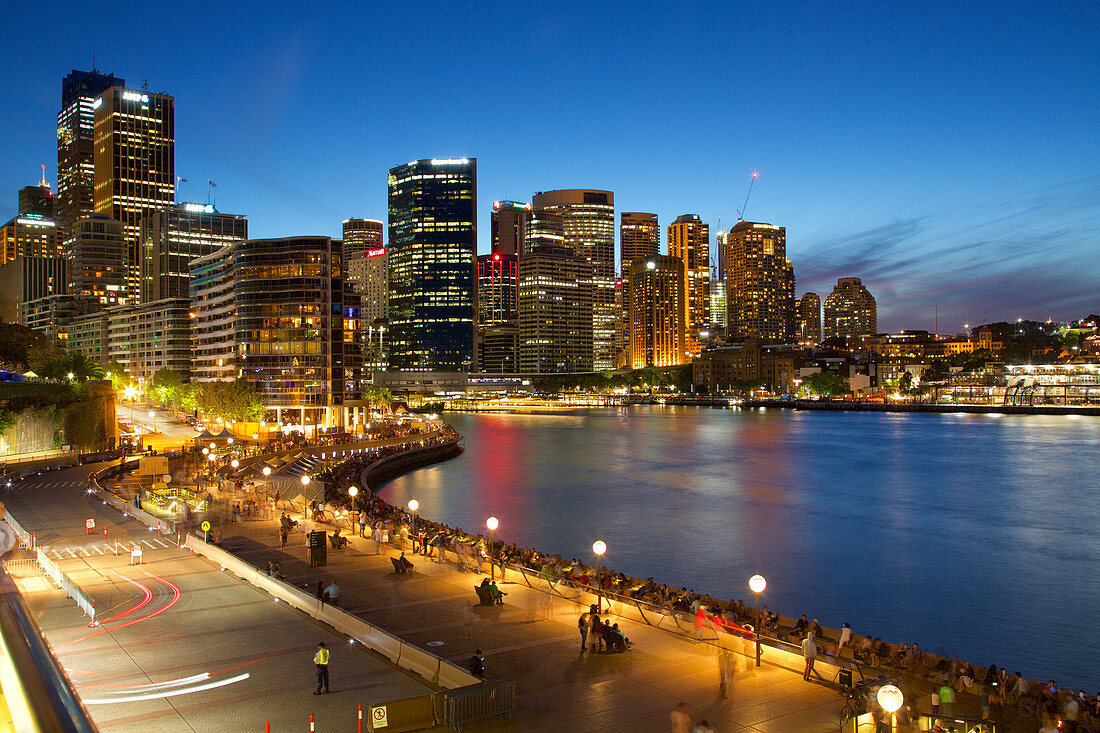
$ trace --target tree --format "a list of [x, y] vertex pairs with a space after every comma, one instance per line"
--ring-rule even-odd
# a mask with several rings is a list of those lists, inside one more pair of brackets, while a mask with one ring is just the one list
[[0, 323], [0, 365], [16, 371], [23, 371], [29, 368], [28, 354], [32, 347], [50, 346], [50, 340], [45, 334], [15, 323]]
[[184, 375], [179, 372], [163, 367], [151, 376], [149, 392], [153, 398], [162, 404], [173, 406], [179, 409], [183, 409], [183, 398], [190, 390], [190, 386], [186, 383]]
[[903, 372], [899, 381], [899, 391], [904, 393], [909, 391], [912, 387], [913, 376], [910, 371]]
[[362, 390], [362, 396], [372, 408], [376, 406], [383, 411], [388, 411], [393, 401], [392, 391], [389, 388], [377, 386], [369, 386]]
[[232, 382], [201, 382], [194, 385], [192, 390], [196, 406], [207, 416], [213, 418], [221, 418], [226, 421], [258, 422], [264, 415], [263, 403], [253, 385], [245, 380], [239, 379]]
[[813, 394], [827, 396], [849, 394], [851, 390], [849, 380], [835, 372], [823, 371], [806, 376], [802, 384]]

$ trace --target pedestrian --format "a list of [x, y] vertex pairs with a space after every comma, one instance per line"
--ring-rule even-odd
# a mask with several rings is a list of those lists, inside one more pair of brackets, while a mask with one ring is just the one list
[[852, 631], [849, 623], [845, 622], [842, 627], [837, 649], [837, 657], [839, 658], [841, 651], [845, 645], [851, 642], [852, 635]]
[[324, 594], [328, 602], [335, 606], [339, 607], [339, 587], [334, 579], [324, 590]]
[[325, 597], [324, 586], [323, 581], [318, 581], [316, 591], [316, 595], [323, 605], [325, 601]]
[[581, 638], [580, 647], [581, 653], [585, 652], [587, 647], [586, 643], [589, 626], [589, 612], [584, 612], [579, 616], [578, 627]]
[[287, 544], [288, 540], [288, 531], [286, 527], [281, 527], [279, 532], [280, 538], [280, 544], [281, 548], [285, 548]]
[[599, 630], [601, 626], [601, 620], [598, 615], [597, 606], [590, 606], [589, 619], [589, 625], [587, 639], [587, 645], [590, 652], [597, 653], [600, 651], [600, 641]]
[[720, 648], [718, 654], [718, 663], [720, 679], [720, 698], [725, 699], [734, 675], [735, 663], [730, 651], [724, 648]]
[[697, 725], [692, 729], [692, 733], [716, 733], [715, 728], [711, 727], [706, 719], [701, 719]]
[[955, 689], [949, 684], [945, 684], [939, 690], [939, 694], [944, 715], [951, 716], [954, 712], [954, 704], [956, 697]]
[[685, 702], [680, 702], [675, 710], [672, 711], [670, 715], [671, 729], [672, 733], [691, 733], [691, 719], [688, 707]]
[[329, 691], [329, 676], [328, 667], [330, 656], [329, 650], [326, 647], [324, 642], [319, 642], [317, 651], [313, 659], [316, 669], [317, 688], [313, 694], [318, 695], [322, 694], [322, 688], [326, 695]]
[[936, 715], [939, 713], [941, 702], [941, 697], [937, 689], [933, 689], [931, 693], [931, 711], [932, 715]]
[[367, 516], [367, 512], [363, 510], [359, 512], [358, 525], [359, 523], [359, 537], [366, 537]]
[[484, 677], [484, 657], [481, 649], [477, 649], [474, 655], [469, 659], [467, 664], [468, 668], [472, 674], [478, 677]]
[[813, 671], [816, 654], [816, 644], [812, 630], [802, 642], [802, 649], [805, 661], [804, 680], [809, 682], [810, 675]]

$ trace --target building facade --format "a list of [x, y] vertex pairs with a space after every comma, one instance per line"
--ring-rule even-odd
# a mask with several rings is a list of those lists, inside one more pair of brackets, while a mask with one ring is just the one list
[[169, 298], [157, 301], [113, 307], [106, 310], [107, 338], [109, 360], [119, 363], [131, 378], [144, 385], [159, 370], [168, 369], [186, 376], [190, 373], [192, 357], [191, 321], [189, 313], [190, 298]]
[[61, 238], [59, 229], [53, 220], [36, 213], [25, 213], [11, 219], [0, 228], [0, 264], [10, 262], [20, 257], [30, 256], [37, 257], [56, 257], [62, 255]]
[[359, 295], [360, 301], [361, 317], [369, 324], [386, 321], [388, 317], [389, 281], [387, 249], [381, 247], [354, 254], [346, 261], [347, 277], [354, 291]]
[[675, 366], [686, 363], [689, 359], [686, 347], [686, 311], [687, 288], [684, 262], [677, 257], [654, 255], [649, 257], [634, 260], [631, 266], [628, 296], [630, 311], [630, 368], [663, 367]]
[[38, 185], [22, 187], [18, 195], [18, 213], [23, 216], [30, 215], [54, 221], [56, 220], [56, 199], [49, 185], [45, 182], [43, 169], [43, 181]]
[[193, 381], [229, 381], [237, 376], [235, 273], [235, 259], [240, 243], [234, 243], [191, 261], [189, 281], [192, 319], [192, 356], [191, 377]]
[[376, 252], [384, 247], [383, 222], [375, 219], [350, 218], [343, 221], [342, 228], [344, 258], [346, 262], [356, 255], [365, 257], [371, 252]]
[[637, 259], [650, 257], [659, 254], [660, 248], [660, 231], [657, 214], [645, 212], [620, 212], [620, 272], [624, 277], [624, 284], [632, 263]]
[[822, 339], [822, 326], [821, 303], [819, 296], [812, 292], [808, 292], [796, 301], [796, 308], [798, 323], [797, 339], [800, 345], [807, 347], [811, 347], [820, 343]]
[[67, 349], [70, 325], [75, 318], [97, 311], [102, 307], [97, 299], [66, 294], [54, 294], [24, 302], [21, 311], [21, 323], [29, 328], [44, 333], [55, 343]]
[[478, 328], [483, 329], [499, 325], [516, 325], [518, 321], [518, 260], [516, 256], [497, 252], [477, 257], [477, 282]]
[[141, 293], [141, 253], [139, 243], [141, 220], [158, 210], [172, 206], [175, 196], [174, 139], [174, 100], [171, 96], [113, 86], [94, 100], [94, 209], [97, 214], [106, 215], [123, 223], [126, 251], [126, 297], [135, 302]]
[[727, 260], [727, 334], [734, 338], [757, 337], [769, 342], [781, 342], [793, 338], [795, 327], [795, 278], [792, 264], [785, 256], [785, 229], [771, 224], [741, 221], [726, 236]]
[[873, 296], [861, 282], [860, 278], [839, 278], [833, 290], [826, 298], [824, 304], [824, 339], [836, 338], [845, 339], [856, 337], [874, 336], [877, 331], [877, 304]]
[[474, 369], [475, 309], [474, 263], [476, 248], [476, 158], [418, 160], [389, 171], [389, 285], [390, 363], [392, 368], [467, 371]]
[[687, 295], [685, 305], [687, 312], [687, 329], [695, 338], [699, 331], [707, 329], [711, 323], [710, 314], [710, 272], [709, 225], [703, 222], [697, 214], [685, 214], [678, 217], [668, 228], [667, 237], [668, 255], [679, 258], [684, 264], [687, 281]]
[[246, 240], [248, 235], [247, 219], [242, 215], [219, 213], [212, 204], [180, 203], [151, 213], [141, 220], [139, 240], [141, 253], [141, 302], [149, 302], [169, 298], [190, 297], [190, 264], [192, 260], [209, 254], [229, 244]]
[[50, 296], [64, 294], [66, 280], [64, 259], [60, 257], [21, 256], [0, 265], [0, 319], [6, 322], [12, 322], [27, 325], [24, 313], [26, 305], [31, 301]]
[[94, 297], [105, 307], [126, 303], [126, 247], [123, 223], [107, 216], [93, 214], [75, 221], [72, 235], [69, 239], [68, 268], [69, 294]]
[[697, 391], [713, 394], [744, 394], [758, 387], [775, 394], [791, 394], [795, 392], [795, 380], [799, 377], [797, 354], [790, 348], [779, 345], [767, 345], [761, 339], [749, 338], [735, 344], [705, 351], [692, 360], [693, 381]]
[[528, 223], [530, 219], [532, 204], [512, 201], [494, 201], [491, 214], [491, 252], [514, 257], [521, 257], [525, 250]]
[[613, 369], [615, 365], [615, 313], [614, 300], [615, 264], [615, 229], [614, 194], [609, 191], [575, 189], [535, 193], [532, 201], [533, 211], [562, 215], [564, 245], [587, 260], [592, 266], [592, 283], [593, 287], [592, 368], [599, 370]]
[[566, 246], [544, 245], [528, 250], [519, 263], [519, 371], [527, 373], [586, 372], [593, 370], [593, 312], [594, 292], [591, 261]]

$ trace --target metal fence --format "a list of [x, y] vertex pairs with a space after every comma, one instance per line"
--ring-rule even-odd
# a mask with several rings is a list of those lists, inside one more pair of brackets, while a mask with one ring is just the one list
[[34, 546], [34, 538], [9, 514], [3, 519], [13, 530], [23, 546], [35, 552], [37, 565], [47, 576], [51, 578], [57, 587], [62, 590], [75, 601], [77, 605], [89, 619], [90, 624], [95, 624], [95, 612], [94, 603], [68, 575], [61, 571], [56, 562], [47, 556], [42, 549]]
[[460, 688], [440, 693], [443, 698], [443, 709], [444, 723], [460, 730], [463, 725], [500, 715], [512, 715], [515, 709], [515, 683], [510, 681], [492, 681]]

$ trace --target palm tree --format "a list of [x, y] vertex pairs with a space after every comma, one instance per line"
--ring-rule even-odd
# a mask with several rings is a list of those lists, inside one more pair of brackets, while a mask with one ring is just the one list
[[60, 360], [58, 369], [59, 375], [76, 381], [83, 382], [90, 380], [104, 379], [106, 375], [104, 368], [99, 362], [86, 356], [80, 352], [70, 351]]

